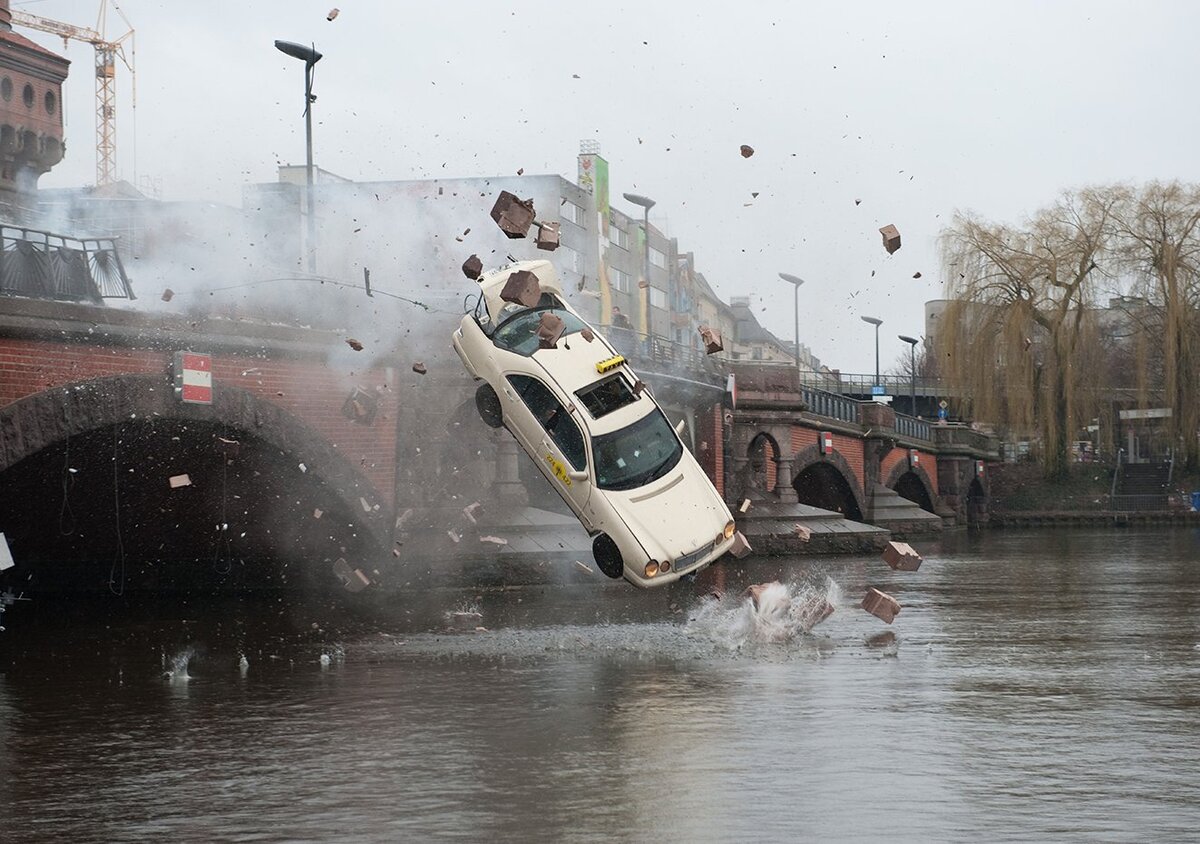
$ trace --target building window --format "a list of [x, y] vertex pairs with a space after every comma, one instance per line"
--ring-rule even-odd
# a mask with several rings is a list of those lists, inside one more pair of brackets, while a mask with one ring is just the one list
[[575, 250], [569, 247], [560, 245], [556, 251], [559, 258], [559, 265], [563, 268], [575, 272], [579, 272], [579, 253]]
[[583, 209], [569, 200], [564, 199], [560, 207], [560, 219], [571, 222], [576, 225], [583, 226]]
[[0, 83], [0, 97], [2, 97], [4, 101], [11, 101], [13, 90], [13, 83], [9, 77], [5, 76]]
[[666, 296], [665, 292], [655, 287], [650, 287], [650, 302], [652, 306], [662, 309], [666, 309]]
[[628, 293], [631, 288], [631, 278], [629, 274], [614, 268], [609, 268], [609, 274], [612, 287], [619, 291]]
[[46, 112], [51, 115], [55, 114], [57, 106], [57, 102], [56, 97], [53, 91], [47, 91], [44, 98], [44, 103]]
[[650, 263], [656, 267], [666, 269], [666, 257], [664, 253], [652, 247], [649, 249]]
[[23, 91], [23, 100], [27, 108], [32, 108], [35, 100], [33, 87], [29, 84], [25, 84]]
[[610, 225], [609, 234], [609, 239], [611, 244], [624, 250], [628, 250], [628, 233], [624, 230], [619, 228], [614, 225]]

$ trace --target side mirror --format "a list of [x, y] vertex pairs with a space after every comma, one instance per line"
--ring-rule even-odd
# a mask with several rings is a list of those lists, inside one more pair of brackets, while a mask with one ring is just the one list
[[684, 431], [686, 427], [686, 419], [682, 419], [673, 427], [678, 436], [682, 436]]
[[587, 481], [589, 476], [586, 471], [572, 469], [568, 471], [568, 476], [575, 481]]

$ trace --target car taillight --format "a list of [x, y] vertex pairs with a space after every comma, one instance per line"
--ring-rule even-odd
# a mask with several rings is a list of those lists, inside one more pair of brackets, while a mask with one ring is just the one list
[[735, 522], [731, 520], [725, 526], [723, 532], [724, 539], [728, 539], [732, 538], [735, 532]]
[[655, 576], [659, 573], [659, 563], [651, 559], [645, 566], [644, 571], [644, 575], [651, 578]]

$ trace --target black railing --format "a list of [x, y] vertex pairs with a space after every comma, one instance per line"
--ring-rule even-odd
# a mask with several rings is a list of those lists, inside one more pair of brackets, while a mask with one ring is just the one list
[[927, 421], [910, 416], [906, 414], [895, 413], [895, 429], [898, 434], [913, 439], [932, 441], [933, 437], [931, 425]]
[[810, 387], [802, 386], [800, 390], [803, 400], [812, 414], [851, 423], [858, 424], [860, 420], [860, 402], [822, 390]]
[[728, 370], [724, 361], [719, 358], [707, 355], [705, 351], [685, 344], [676, 343], [656, 335], [641, 333], [632, 329], [607, 326], [601, 329], [605, 337], [616, 350], [629, 360], [633, 366], [644, 370], [701, 380], [714, 385], [723, 384]]
[[112, 238], [73, 238], [38, 230], [0, 225], [0, 295], [72, 301], [99, 302], [106, 298], [135, 298]]

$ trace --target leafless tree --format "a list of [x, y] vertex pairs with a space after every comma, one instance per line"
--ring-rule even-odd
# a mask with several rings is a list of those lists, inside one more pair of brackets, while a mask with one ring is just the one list
[[1068, 446], [1072, 433], [1095, 414], [1102, 372], [1094, 306], [1101, 266], [1112, 231], [1113, 210], [1123, 194], [1113, 189], [1087, 189], [1067, 194], [1020, 226], [989, 222], [970, 215], [957, 215], [941, 241], [949, 304], [943, 316], [936, 352], [945, 378], [964, 392], [973, 416], [1014, 429], [1041, 434], [1045, 476], [1058, 479], [1068, 471]]
[[1136, 189], [1113, 189], [1120, 197], [1111, 219], [1112, 238], [1119, 267], [1131, 277], [1134, 300], [1139, 306], [1128, 310], [1138, 353], [1143, 403], [1151, 388], [1161, 388], [1163, 405], [1173, 410], [1167, 425], [1173, 440], [1179, 444], [1188, 469], [1200, 469], [1200, 442], [1196, 439], [1200, 420], [1200, 227], [1200, 186], [1153, 182]]

